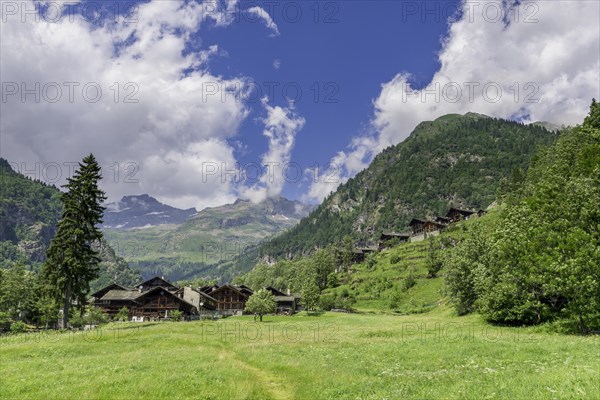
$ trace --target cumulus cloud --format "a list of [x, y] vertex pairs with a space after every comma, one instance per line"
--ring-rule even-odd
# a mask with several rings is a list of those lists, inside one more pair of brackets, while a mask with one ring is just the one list
[[280, 195], [286, 180], [295, 180], [301, 178], [302, 172], [299, 168], [290, 163], [292, 150], [294, 145], [297, 132], [304, 126], [305, 119], [295, 113], [292, 104], [287, 107], [272, 106], [268, 104], [268, 98], [262, 98], [262, 104], [267, 113], [267, 117], [263, 119], [264, 127], [263, 134], [268, 140], [268, 151], [262, 156], [261, 164], [265, 166], [265, 170], [256, 184], [239, 188], [240, 195], [256, 203], [260, 202], [269, 197], [274, 197]]
[[[222, 97], [223, 88], [241, 88], [244, 78], [227, 80], [210, 73], [206, 64], [211, 57], [219, 56], [220, 50], [215, 44], [194, 52], [185, 51], [191, 34], [207, 21], [225, 25], [236, 2], [203, 4], [184, 1], [153, 1], [140, 5], [135, 16], [137, 23], [121, 24], [110, 22], [93, 24], [76, 14], [57, 23], [29, 16], [23, 23], [20, 14], [7, 16], [1, 25], [2, 79], [3, 102], [1, 116], [2, 156], [24, 170], [34, 170], [36, 163], [65, 165], [81, 159], [86, 153], [93, 152], [103, 167], [103, 186], [112, 200], [126, 194], [149, 193], [164, 201], [183, 207], [204, 207], [234, 200], [232, 184], [217, 177], [203, 178], [203, 161], [235, 163], [229, 140], [237, 134], [240, 125], [250, 111], [234, 96]], [[33, 2], [20, 2], [21, 6], [33, 9]], [[62, 184], [67, 174], [65, 169], [56, 184]]]
[[327, 174], [331, 182], [320, 180], [311, 186], [306, 197], [319, 201], [340, 184], [364, 168], [378, 152], [407, 138], [418, 123], [451, 113], [477, 112], [496, 117], [515, 119], [525, 122], [546, 121], [561, 125], [580, 123], [587, 112], [591, 98], [600, 96], [600, 54], [600, 26], [598, 22], [600, 3], [564, 1], [540, 2], [495, 1], [463, 2], [461, 15], [451, 24], [439, 55], [440, 68], [427, 85], [418, 91], [410, 73], [401, 71], [390, 81], [383, 84], [380, 94], [374, 101], [374, 115], [372, 123], [375, 133], [354, 138], [346, 150], [339, 153], [332, 159], [332, 168]]
[[277, 24], [273, 20], [269, 14], [262, 8], [258, 6], [254, 6], [247, 9], [246, 11], [249, 15], [253, 15], [258, 19], [263, 21], [266, 27], [272, 32], [269, 36], [279, 36], [280, 34]]

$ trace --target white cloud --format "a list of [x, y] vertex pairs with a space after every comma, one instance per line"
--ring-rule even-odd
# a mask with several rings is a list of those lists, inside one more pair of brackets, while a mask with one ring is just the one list
[[[108, 23], [95, 27], [80, 17], [55, 23], [30, 17], [23, 23], [20, 15], [8, 16], [1, 26], [1, 61], [3, 85], [16, 83], [19, 93], [9, 95], [2, 105], [1, 120], [2, 157], [31, 169], [34, 164], [67, 163], [80, 160], [87, 153], [94, 152], [104, 169], [103, 187], [113, 201], [126, 194], [148, 193], [178, 206], [202, 208], [232, 200], [235, 192], [230, 183], [217, 178], [199, 181], [203, 160], [236, 163], [228, 140], [237, 135], [239, 127], [249, 112], [245, 105], [233, 96], [221, 97], [223, 86], [242, 88], [244, 78], [227, 80], [210, 73], [206, 64], [211, 57], [219, 56], [222, 52], [215, 44], [183, 56], [188, 38], [207, 20], [225, 25], [236, 2], [230, 0], [222, 10], [195, 2], [153, 1], [139, 5], [135, 24]], [[21, 102], [21, 82], [31, 89], [39, 83], [38, 102], [31, 93]], [[81, 89], [89, 84], [88, 96], [95, 97], [95, 88], [101, 88], [102, 93], [97, 102], [85, 101]], [[63, 96], [51, 103], [58, 86]], [[69, 101], [69, 85], [74, 88], [74, 101]], [[126, 170], [129, 161], [135, 164], [135, 168]], [[33, 10], [32, 2], [21, 4]]]
[[297, 132], [304, 126], [305, 120], [294, 112], [292, 104], [288, 107], [270, 106], [267, 98], [263, 98], [262, 103], [267, 112], [267, 116], [263, 121], [265, 128], [262, 134], [268, 138], [269, 149], [262, 157], [261, 163], [265, 166], [265, 172], [260, 178], [256, 185], [241, 187], [239, 191], [241, 196], [257, 203], [262, 201], [269, 197], [274, 197], [280, 195], [286, 180], [293, 180], [301, 178], [301, 171], [290, 164], [292, 150], [294, 145]]
[[[320, 180], [311, 186], [306, 197], [319, 201], [343, 182], [365, 167], [378, 152], [405, 139], [420, 121], [434, 119], [445, 114], [471, 111], [504, 118], [520, 117], [524, 122], [547, 121], [559, 124], [578, 124], [587, 112], [592, 97], [600, 95], [600, 63], [598, 50], [600, 46], [600, 26], [598, 22], [600, 3], [594, 1], [586, 2], [563, 1], [541, 2], [523, 2], [519, 5], [510, 5], [497, 1], [463, 2], [463, 17], [450, 25], [449, 32], [439, 55], [441, 66], [429, 84], [422, 90], [413, 90], [409, 73], [400, 73], [383, 85], [380, 94], [374, 102], [374, 117], [372, 123], [377, 133], [354, 138], [346, 151], [338, 153], [333, 160], [338, 167], [321, 176], [335, 177], [333, 184]], [[507, 26], [501, 21], [493, 22], [494, 12], [484, 13], [487, 3], [491, 3], [489, 9], [502, 7], [510, 22]], [[501, 88], [502, 96], [497, 98], [494, 88]], [[463, 92], [459, 97], [454, 90], [458, 87]], [[470, 87], [474, 89], [471, 96]]]
[[266, 27], [272, 31], [271, 36], [279, 36], [280, 34], [277, 24], [273, 20], [269, 14], [262, 8], [258, 6], [254, 6], [247, 9], [247, 13], [255, 16], [259, 19], [263, 21]]

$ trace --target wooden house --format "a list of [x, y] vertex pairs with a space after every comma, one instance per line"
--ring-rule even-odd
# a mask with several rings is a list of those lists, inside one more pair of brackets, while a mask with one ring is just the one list
[[412, 232], [413, 236], [420, 235], [424, 233], [424, 229], [425, 223], [428, 221], [414, 218], [410, 221], [409, 225], [412, 230]]
[[290, 293], [289, 288], [286, 293], [282, 292], [270, 286], [265, 289], [273, 294], [275, 301], [277, 305], [276, 312], [278, 314], [287, 314], [287, 315], [295, 313], [300, 307], [300, 301], [301, 297], [297, 295]]
[[131, 289], [126, 287], [118, 284], [117, 283], [113, 283], [103, 288], [92, 294], [90, 296], [94, 299], [99, 299], [105, 295], [107, 293], [112, 290], [116, 290], [129, 291], [133, 289]]
[[446, 228], [447, 226], [448, 225], [444, 224], [438, 222], [427, 220], [423, 226], [423, 232], [427, 235], [435, 232], [439, 232]]
[[286, 296], [287, 294], [280, 291], [271, 286], [269, 286], [264, 289], [268, 291], [274, 296]]
[[434, 222], [436, 222], [445, 225], [449, 225], [451, 222], [450, 218], [441, 216], [436, 216], [435, 220], [434, 218]]
[[380, 235], [379, 246], [379, 250], [383, 250], [393, 241], [398, 243], [407, 242], [410, 240], [410, 234], [406, 234], [391, 232], [384, 232]]
[[155, 320], [169, 318], [169, 313], [177, 310], [182, 312], [187, 316], [196, 315], [205, 310], [204, 307], [199, 308], [188, 300], [184, 299], [179, 288], [162, 278], [156, 277], [137, 284], [135, 288], [128, 288], [114, 283], [92, 294], [93, 304], [101, 309], [110, 316], [113, 317], [124, 307], [128, 308], [130, 318], [134, 318], [137, 320]]
[[284, 314], [289, 315], [294, 313], [298, 310], [300, 297], [293, 295], [287, 295], [283, 296], [274, 296], [276, 304], [276, 314]]
[[134, 285], [134, 289], [135, 288], [142, 291], [146, 291], [151, 289], [155, 287], [162, 287], [172, 292], [179, 290], [179, 288], [166, 280], [162, 277], [154, 276], [156, 277], [151, 278], [147, 280]]
[[452, 223], [457, 222], [463, 220], [468, 220], [472, 215], [478, 213], [475, 211], [456, 208], [451, 208], [446, 215], [446, 219], [447, 217]]
[[238, 314], [242, 314], [246, 303], [251, 294], [249, 293], [248, 288], [241, 288], [228, 284], [214, 288], [211, 292], [206, 293], [216, 300], [217, 304], [217, 311], [223, 314], [233, 315]]

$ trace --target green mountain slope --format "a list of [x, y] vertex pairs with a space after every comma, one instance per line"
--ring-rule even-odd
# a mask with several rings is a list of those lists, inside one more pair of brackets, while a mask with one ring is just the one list
[[[407, 140], [395, 146], [387, 148], [374, 159], [371, 165], [330, 194], [318, 208], [293, 228], [262, 246], [259, 253], [274, 256], [305, 253], [332, 243], [340, 242], [346, 234], [356, 240], [367, 241], [374, 240], [384, 230], [405, 231], [408, 222], [413, 218], [445, 213], [450, 206], [485, 208], [493, 202], [501, 181], [520, 169], [525, 170], [538, 147], [550, 145], [559, 135], [538, 125], [527, 126], [516, 122], [494, 119], [478, 114], [468, 113], [463, 116], [454, 114], [441, 117], [434, 121], [419, 124]], [[522, 174], [515, 173], [516, 178]]]
[[[6, 160], [0, 158], [0, 266], [4, 268], [10, 267], [17, 262], [21, 263], [36, 271], [40, 268], [46, 257], [46, 251], [56, 231], [56, 225], [61, 216], [62, 206], [60, 199], [61, 193], [56, 187], [47, 185], [42, 182], [34, 180], [14, 171]], [[124, 284], [133, 284], [141, 278], [138, 272], [132, 270], [124, 260], [116, 255], [107, 243], [103, 242], [98, 246], [102, 259], [100, 277], [91, 284], [92, 290], [106, 283], [115, 280]]]
[[231, 261], [241, 257], [266, 238], [293, 226], [312, 209], [312, 207], [282, 198], [273, 198], [259, 204], [238, 200], [234, 203], [217, 207], [204, 209], [180, 225], [163, 225], [139, 229], [103, 229], [106, 239], [131, 265], [139, 269], [146, 276], [157, 274], [167, 276], [172, 280], [186, 279], [196, 277], [216, 278], [222, 281], [227, 281], [237, 274], [248, 271], [243, 269], [237, 270]]

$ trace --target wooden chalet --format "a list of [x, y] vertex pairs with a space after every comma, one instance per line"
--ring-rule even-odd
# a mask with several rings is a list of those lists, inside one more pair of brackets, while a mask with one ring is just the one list
[[151, 278], [147, 280], [134, 285], [134, 288], [144, 291], [151, 289], [155, 287], [161, 287], [165, 288], [170, 291], [174, 292], [180, 289], [179, 288], [166, 280], [162, 277], [154, 276], [156, 277]]
[[289, 315], [294, 313], [298, 310], [300, 297], [293, 295], [286, 295], [284, 296], [274, 296], [277, 307], [276, 308], [276, 314], [282, 314]]
[[114, 283], [111, 284], [103, 288], [92, 294], [91, 293], [91, 297], [95, 299], [99, 299], [105, 295], [107, 293], [112, 290], [121, 290], [126, 291], [133, 290], [127, 287]]
[[462, 220], [468, 220], [473, 214], [477, 214], [477, 211], [461, 209], [457, 208], [451, 208], [446, 215], [446, 219], [447, 218], [452, 222], [450, 223], [458, 222]]
[[436, 222], [445, 225], [449, 225], [451, 222], [450, 218], [445, 217], [441, 216], [436, 216], [435, 220], [434, 218], [434, 222]]
[[269, 286], [265, 288], [265, 289], [275, 296], [286, 296], [287, 294], [280, 291], [271, 286]]
[[246, 295], [250, 296], [255, 293], [254, 292], [252, 289], [245, 285], [240, 285], [238, 287], [242, 293], [246, 294]]
[[200, 313], [200, 308], [182, 297], [180, 289], [163, 278], [155, 277], [137, 284], [135, 288], [128, 288], [114, 283], [92, 294], [92, 301], [95, 306], [100, 308], [112, 318], [124, 307], [129, 308], [129, 315], [132, 319], [141, 320], [155, 320], [169, 318], [169, 313], [176, 310], [181, 311], [187, 316], [196, 315]]
[[205, 293], [216, 300], [217, 311], [222, 314], [231, 315], [242, 315], [246, 303], [248, 299], [253, 292], [247, 287], [242, 288], [228, 284], [214, 288], [212, 290]]
[[418, 235], [424, 233], [424, 227], [427, 221], [419, 219], [414, 218], [410, 221], [409, 226], [411, 227], [413, 236]]
[[276, 312], [278, 314], [285, 314], [287, 315], [295, 313], [299, 309], [300, 305], [300, 296], [296, 295], [290, 293], [289, 289], [287, 290], [287, 294], [274, 288], [270, 286], [265, 289], [273, 294], [275, 301], [277, 305]]
[[433, 221], [427, 220], [423, 226], [423, 232], [426, 234], [441, 231], [447, 227], [447, 225]]
[[443, 230], [447, 227], [447, 224], [440, 222], [429, 220], [414, 219], [408, 224], [412, 229], [412, 236], [411, 241], [416, 241], [423, 240], [429, 235], [434, 235]]
[[398, 243], [407, 242], [410, 240], [410, 234], [397, 233], [393, 232], [384, 232], [380, 235], [379, 246], [379, 250], [382, 250], [386, 248], [391, 241], [397, 241]]

